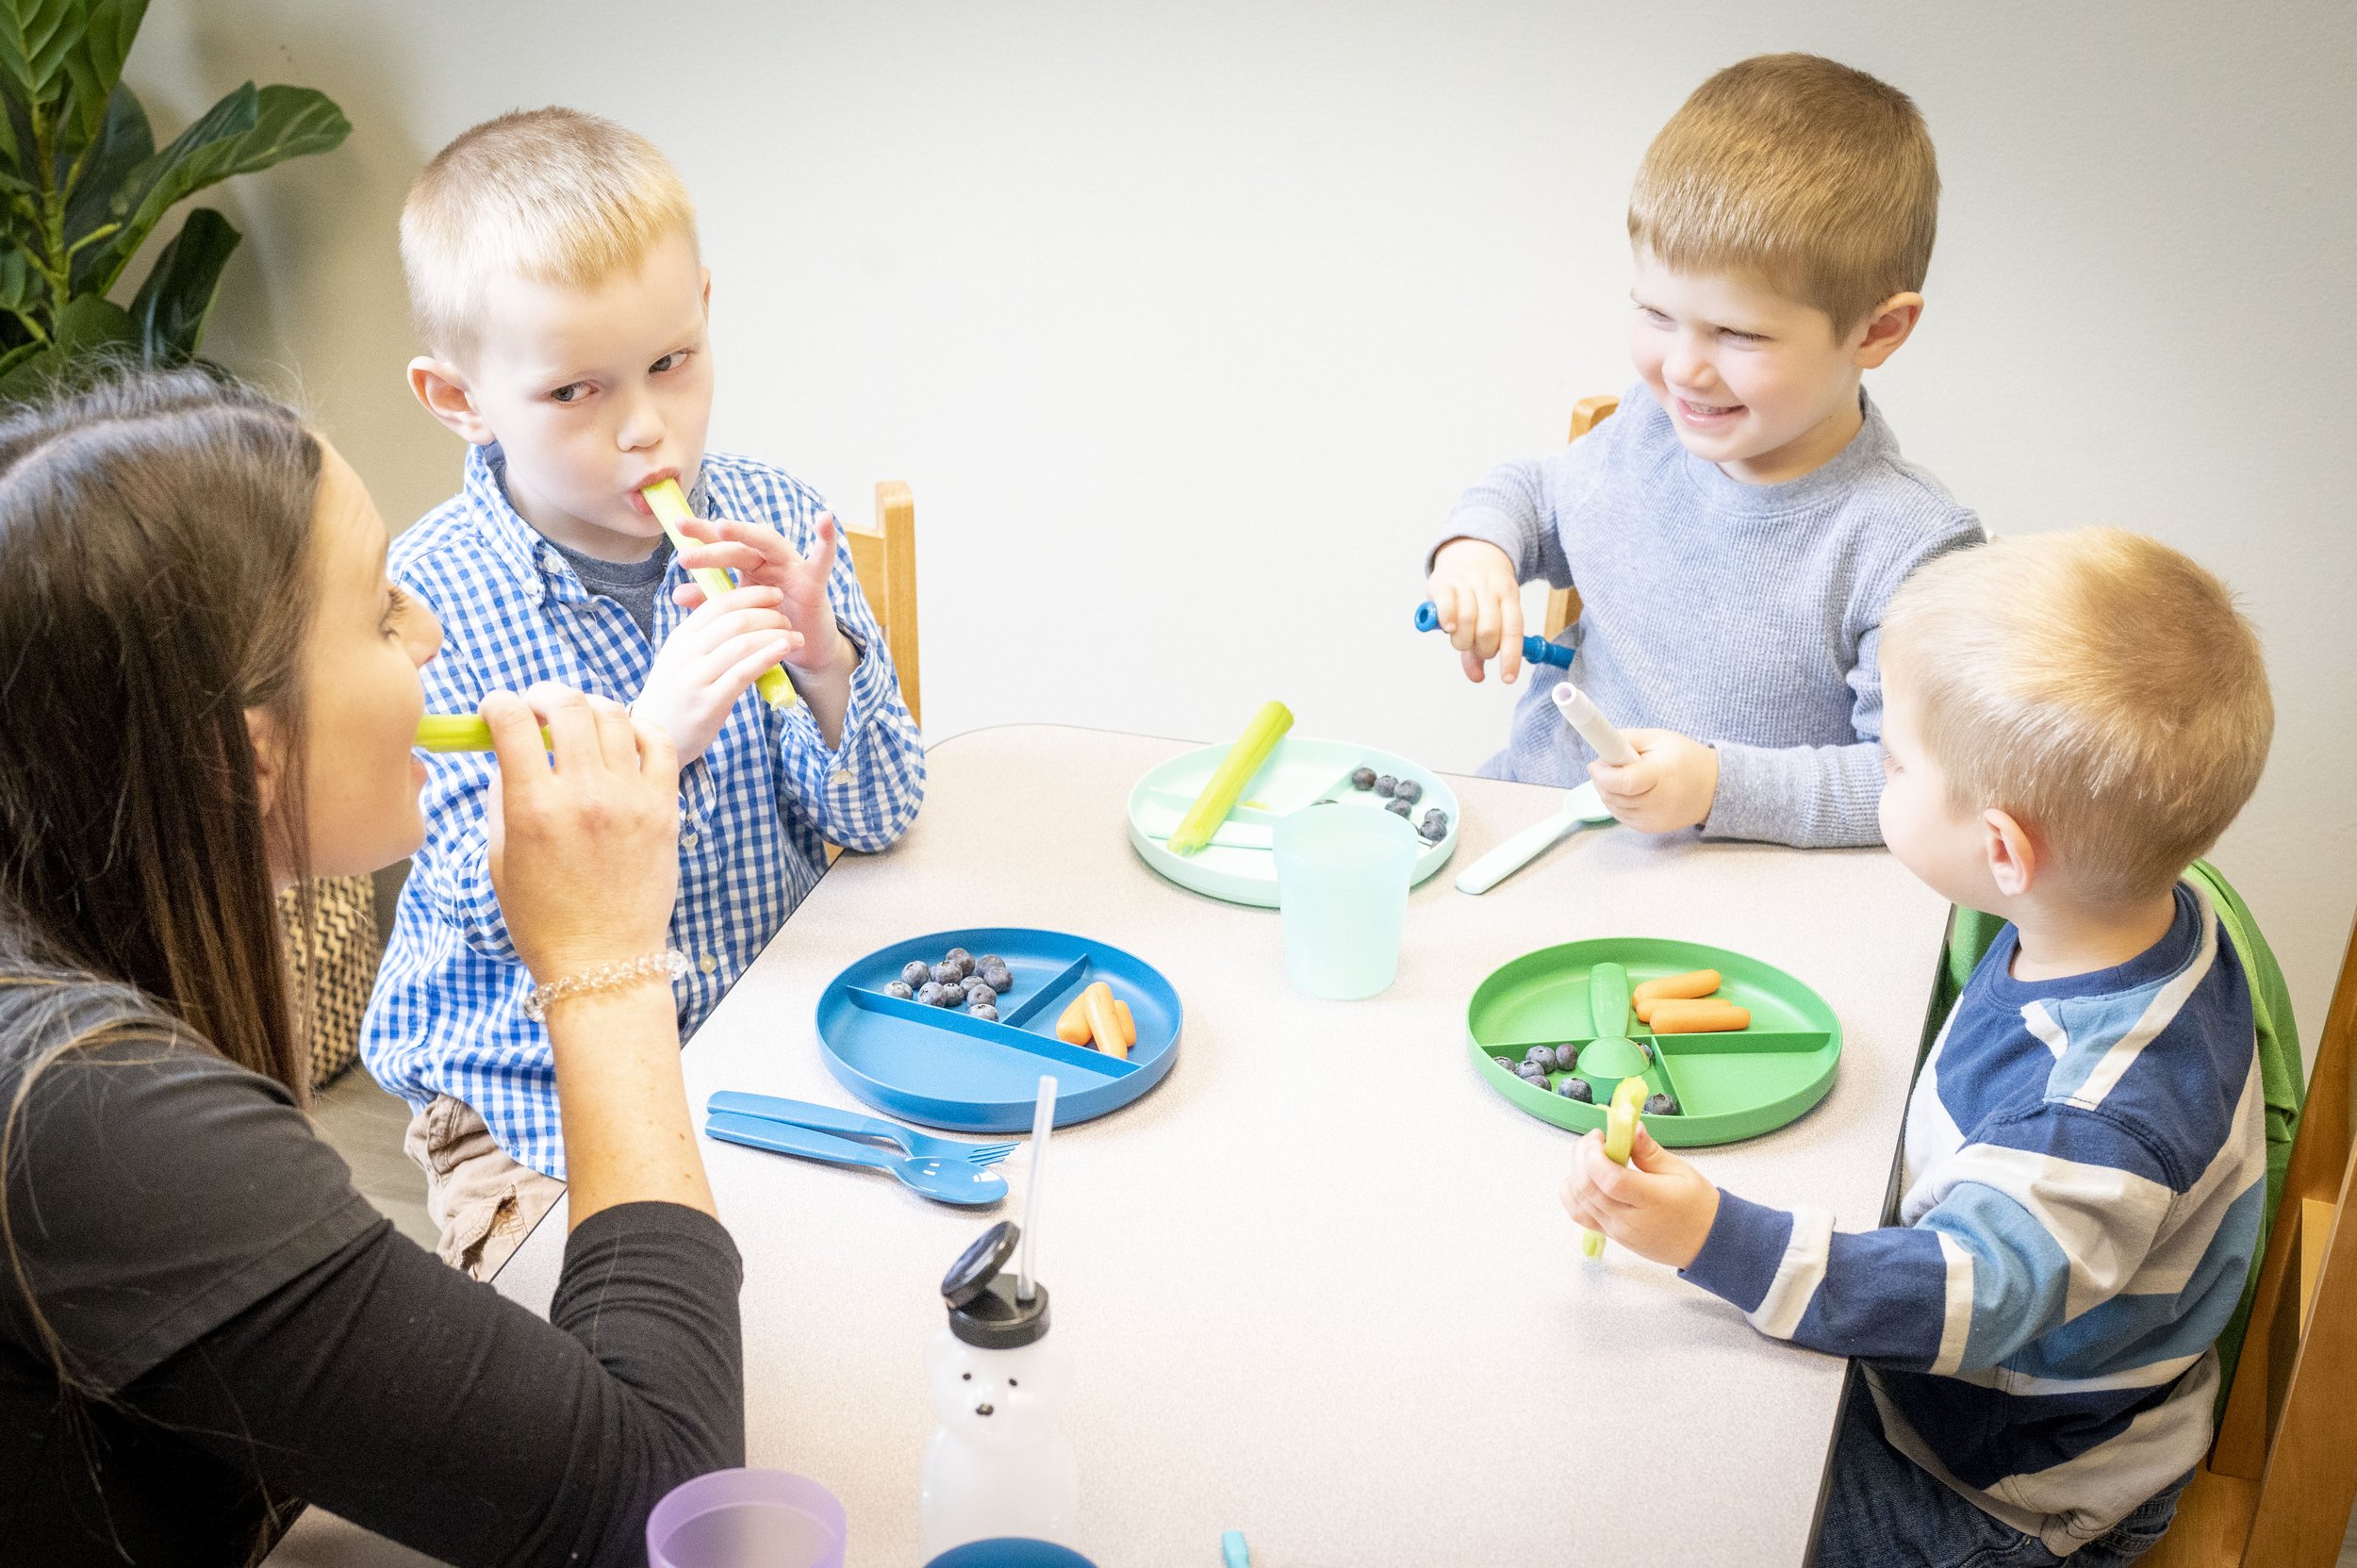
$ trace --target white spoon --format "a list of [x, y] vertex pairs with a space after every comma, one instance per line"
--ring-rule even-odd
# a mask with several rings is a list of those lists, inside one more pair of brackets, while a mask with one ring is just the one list
[[1591, 780], [1568, 791], [1561, 810], [1537, 822], [1491, 850], [1456, 877], [1455, 884], [1460, 892], [1476, 895], [1486, 892], [1577, 828], [1613, 821]]

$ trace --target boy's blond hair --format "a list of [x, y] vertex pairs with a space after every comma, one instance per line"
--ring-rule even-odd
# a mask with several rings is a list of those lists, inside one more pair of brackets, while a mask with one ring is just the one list
[[649, 140], [611, 121], [574, 109], [555, 107], [505, 114], [466, 130], [433, 157], [411, 188], [400, 222], [400, 249], [417, 330], [431, 353], [459, 356], [472, 346], [481, 303], [490, 279], [503, 273], [568, 286], [588, 286], [635, 269], [655, 242], [678, 233], [696, 242], [694, 206], [675, 170]]
[[1652, 142], [1639, 172], [1627, 217], [1632, 243], [1677, 272], [1754, 272], [1780, 293], [1827, 313], [1838, 337], [1857, 327], [1884, 299], [1922, 287], [1934, 244], [1939, 187], [1934, 150], [1923, 118], [1909, 96], [1864, 73], [1814, 55], [1783, 54], [1755, 57], [1722, 70], [1698, 88]]
[[1951, 805], [1962, 814], [1998, 806], [2016, 816], [2056, 859], [2063, 877], [2085, 896], [2104, 904], [2131, 900], [2164, 889], [2219, 837], [2255, 788], [2269, 749], [2274, 713], [2258, 637], [2222, 582], [2184, 554], [2154, 539], [2115, 528], [2009, 536], [1930, 562], [1893, 596], [1882, 625], [1885, 678], [1912, 699], [1920, 740], [1947, 779]]

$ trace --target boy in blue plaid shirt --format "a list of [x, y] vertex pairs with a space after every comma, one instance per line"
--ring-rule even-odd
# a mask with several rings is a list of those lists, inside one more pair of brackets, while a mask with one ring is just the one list
[[[832, 519], [809, 488], [769, 465], [703, 451], [713, 387], [707, 339], [708, 274], [698, 256], [693, 208], [675, 172], [645, 139], [595, 116], [552, 108], [503, 116], [466, 132], [435, 157], [413, 187], [401, 222], [404, 266], [426, 354], [409, 365], [411, 389], [429, 411], [470, 444], [463, 490], [394, 541], [390, 571], [441, 619], [443, 652], [422, 673], [431, 708], [470, 713], [486, 693], [553, 682], [624, 701], [668, 732], [683, 759], [679, 893], [669, 936], [689, 965], [677, 987], [682, 1032], [693, 1030], [824, 871], [826, 842], [881, 850], [906, 830], [922, 800], [923, 753], [891, 662]], [[415, 1112], [405, 1147], [424, 1168], [445, 1261], [487, 1278], [561, 1192], [564, 1164], [552, 1060], [544, 1030], [521, 1011], [531, 981], [510, 944], [486, 869], [482, 796], [496, 775], [488, 756], [435, 757], [423, 799], [430, 832], [404, 887], [361, 1046], [370, 1070]], [[668, 476], [688, 492], [697, 546], [675, 554], [638, 491]], [[799, 701], [774, 708], [751, 688], [760, 674], [783, 662]], [[686, 574], [704, 566], [734, 571], [739, 586], [709, 602]]]

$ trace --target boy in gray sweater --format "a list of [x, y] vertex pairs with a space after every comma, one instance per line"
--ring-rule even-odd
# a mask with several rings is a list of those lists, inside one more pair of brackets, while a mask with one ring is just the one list
[[1922, 561], [1983, 539], [1976, 518], [1909, 463], [1860, 383], [1902, 346], [1919, 320], [1937, 217], [1937, 178], [1931, 139], [1912, 100], [1875, 78], [1819, 57], [1779, 54], [1739, 62], [1706, 80], [1656, 137], [1640, 171], [1627, 216], [1635, 260], [1633, 358], [1641, 378], [1616, 416], [1561, 453], [1502, 466], [1463, 495], [1429, 564], [1429, 597], [1474, 682], [1493, 656], [1509, 684], [1521, 670], [1520, 584], [1537, 577], [1582, 590], [1573, 677], [1628, 735], [1639, 760], [1605, 765], [1558, 715], [1542, 679], [1518, 703], [1508, 749], [1483, 767], [1485, 775], [1567, 786], [1591, 776], [1616, 817], [1649, 834], [1699, 826], [1706, 834], [1817, 847], [1879, 843], [1880, 622], [1887, 598]]

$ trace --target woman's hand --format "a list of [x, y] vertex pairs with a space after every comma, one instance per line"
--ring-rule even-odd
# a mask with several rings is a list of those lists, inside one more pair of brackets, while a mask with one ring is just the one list
[[[488, 870], [517, 952], [541, 984], [610, 963], [625, 963], [663, 950], [676, 897], [679, 761], [672, 742], [657, 725], [634, 720], [618, 703], [543, 682], [522, 698], [503, 691], [486, 696], [479, 710], [491, 731], [500, 769], [487, 797]], [[549, 732], [552, 756], [536, 731], [543, 724]]]

